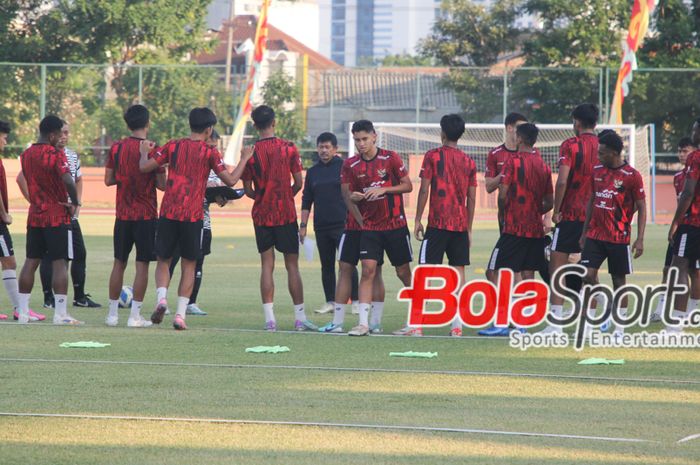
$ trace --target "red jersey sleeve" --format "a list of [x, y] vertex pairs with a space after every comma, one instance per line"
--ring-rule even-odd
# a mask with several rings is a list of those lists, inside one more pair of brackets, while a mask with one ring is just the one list
[[65, 174], [70, 173], [68, 162], [66, 157], [64, 151], [60, 150], [55, 150], [56, 156], [54, 160], [54, 170], [59, 176], [63, 176]]
[[294, 144], [290, 144], [290, 157], [289, 161], [290, 165], [290, 172], [293, 174], [298, 173], [302, 171], [302, 166], [299, 152], [297, 148]]
[[240, 178], [244, 181], [249, 181], [253, 180], [253, 173], [254, 157], [251, 157], [248, 161]]
[[469, 170], [470, 170], [468, 182], [468, 186], [471, 187], [477, 187], [478, 183], [477, 184], [476, 171], [476, 165], [473, 159], [469, 158]]
[[397, 179], [400, 179], [406, 176], [408, 176], [408, 172], [403, 161], [399, 155], [393, 152], [392, 157], [392, 162], [391, 166], [394, 173]]
[[426, 153], [424, 157], [420, 173], [421, 178], [430, 180], [433, 176], [433, 151]]
[[513, 181], [514, 163], [514, 158], [509, 158], [504, 164], [501, 174], [502, 175], [501, 179], [500, 184], [510, 185]]
[[645, 194], [642, 176], [639, 172], [635, 171], [633, 180], [632, 185], [632, 197], [635, 201], [645, 199]]
[[686, 174], [686, 179], [691, 179], [695, 181], [700, 180], [700, 155], [694, 156], [688, 161], [687, 165]]
[[558, 166], [566, 166], [571, 167], [573, 163], [571, 145], [571, 141], [567, 140], [562, 143], [560, 147], [559, 154]]
[[114, 158], [119, 146], [119, 143], [116, 143], [111, 146], [109, 154], [107, 158], [105, 168], [108, 169], [114, 169]]
[[161, 167], [169, 162], [172, 148], [172, 143], [168, 143], [163, 146], [154, 148], [149, 155], [149, 157], [154, 159], [157, 163]]
[[492, 178], [496, 176], [497, 170], [497, 160], [495, 155], [493, 152], [489, 152], [487, 158], [485, 174], [485, 178]]
[[223, 161], [222, 157], [218, 149], [211, 147], [209, 155], [209, 165], [210, 169], [214, 171], [214, 173], [218, 174], [225, 170], [225, 165]]
[[341, 169], [341, 183], [344, 184], [350, 184], [352, 190], [352, 188], [353, 176], [351, 166], [350, 168], [349, 160], [345, 160]]

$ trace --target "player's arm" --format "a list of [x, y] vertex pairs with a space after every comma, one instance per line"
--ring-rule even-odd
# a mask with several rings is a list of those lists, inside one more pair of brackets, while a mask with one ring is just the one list
[[692, 204], [693, 199], [698, 180], [693, 179], [690, 177], [686, 177], [684, 187], [678, 199], [677, 208], [670, 227], [668, 238], [669, 242], [673, 243], [673, 238], [679, 225], [681, 220]]
[[81, 206], [80, 201], [80, 197], [77, 190], [76, 184], [71, 173], [69, 172], [61, 175], [61, 179], [63, 182], [70, 199], [70, 203], [66, 202], [67, 203], [62, 204], [67, 207], [69, 211], [69, 214], [71, 217], [75, 215], [76, 210]]
[[[544, 195], [540, 213], [545, 214], [552, 210], [554, 202], [554, 198], [552, 193], [548, 193]], [[550, 219], [550, 226], [551, 224], [551, 217]]]
[[167, 175], [165, 170], [160, 170], [156, 172], [156, 189], [160, 190], [161, 191], [165, 191], [167, 179]]
[[637, 233], [637, 237], [632, 247], [633, 255], [635, 259], [639, 257], [643, 254], [644, 246], [643, 247], [644, 236], [646, 224], [646, 203], [645, 198], [635, 200], [635, 206], [638, 212], [637, 227], [638, 231]]
[[498, 202], [499, 217], [505, 209], [507, 194], [511, 184], [507, 184], [503, 182], [498, 185]]
[[114, 170], [110, 168], [105, 168], [104, 182], [107, 187], [112, 186], [117, 184], [116, 176], [115, 175]]
[[485, 188], [487, 193], [491, 193], [498, 189], [501, 177], [500, 175], [496, 175], [495, 177], [485, 177]]
[[[501, 175], [497, 173], [497, 160], [493, 154], [489, 153], [487, 160], [487, 165], [485, 173], [485, 188], [487, 193], [491, 193], [497, 190], [501, 179]], [[488, 174], [494, 174], [494, 177], [488, 176]]]
[[582, 232], [581, 236], [579, 240], [579, 245], [582, 250], [584, 245], [592, 214], [593, 208], [594, 196], [594, 192], [592, 192], [586, 207], [586, 217], [584, 221]]
[[248, 162], [254, 153], [254, 149], [250, 146], [242, 147], [240, 160], [232, 172], [224, 170], [218, 173], [219, 178], [229, 187], [233, 187], [241, 178]]
[[7, 209], [1, 196], [0, 197], [0, 220], [5, 224], [10, 225], [12, 222], [12, 218]]
[[292, 188], [293, 194], [295, 197], [297, 193], [302, 190], [303, 181], [301, 172], [297, 172], [292, 174], [293, 178], [293, 183]]
[[351, 198], [354, 193], [351, 193], [349, 183], [341, 183], [341, 193], [346, 206], [353, 217], [357, 221], [360, 226], [363, 226], [363, 220], [362, 215], [355, 201]]
[[252, 180], [244, 180], [244, 189], [245, 193], [249, 198], [254, 199], [256, 198], [256, 193], [254, 189]]
[[155, 171], [160, 166], [155, 159], [149, 157], [149, 153], [155, 146], [154, 142], [147, 140], [141, 140], [139, 148], [141, 156], [139, 162], [139, 168], [140, 172], [145, 173], [149, 173]]
[[471, 247], [472, 235], [472, 230], [473, 222], [475, 214], [476, 196], [476, 186], [469, 186], [468, 189], [466, 202], [468, 218], [468, 226], [469, 244]]
[[21, 192], [23, 196], [27, 201], [31, 203], [29, 194], [28, 185], [25, 177], [24, 176], [22, 171], [20, 171], [16, 179], [16, 181]]
[[421, 184], [419, 190], [417, 202], [415, 222], [414, 233], [416, 240], [423, 241], [424, 231], [422, 222], [422, 218], [427, 201], [429, 197], [431, 179], [425, 178], [421, 178]]
[[397, 194], [410, 193], [413, 189], [412, 183], [409, 176], [405, 176], [400, 178], [400, 182], [398, 185], [386, 187], [378, 187], [370, 189], [365, 193], [365, 199], [372, 201], [387, 194]]
[[552, 218], [555, 223], [559, 223], [561, 220], [561, 213], [560, 211], [567, 188], [568, 177], [570, 172], [570, 166], [560, 163], [557, 181], [555, 185], [554, 204], [554, 210]]
[[304, 239], [307, 233], [307, 226], [314, 200], [314, 193], [310, 181], [310, 175], [308, 170], [304, 184], [302, 196], [301, 223], [299, 227], [299, 232], [300, 242], [304, 243]]
[[[75, 182], [76, 189], [77, 193], [79, 199], [82, 199], [83, 193], [83, 181], [82, 174], [79, 174], [76, 179]], [[73, 216], [76, 218], [79, 216], [80, 206], [78, 206]], [[78, 173], [80, 172], [78, 167]]]

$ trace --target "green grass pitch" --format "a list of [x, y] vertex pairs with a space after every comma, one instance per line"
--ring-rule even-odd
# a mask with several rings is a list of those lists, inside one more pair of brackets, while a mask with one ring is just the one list
[[[26, 413], [274, 421], [448, 428], [492, 431], [479, 433], [245, 423], [221, 423], [55, 417], [0, 416], [0, 464], [314, 464], [474, 464], [700, 464], [700, 438], [677, 444], [678, 440], [700, 432], [700, 354], [697, 350], [601, 349], [576, 352], [573, 348], [521, 351], [509, 348], [506, 340], [384, 337], [351, 338], [346, 336], [292, 333], [293, 313], [281, 256], [276, 271], [276, 312], [281, 333], [262, 333], [263, 318], [259, 300], [259, 266], [250, 219], [214, 218], [213, 254], [206, 259], [200, 302], [208, 317], [188, 317], [189, 332], [174, 332], [168, 316], [162, 327], [138, 330], [124, 328], [127, 316], [122, 310], [119, 328], [104, 327], [105, 310], [69, 309], [73, 315], [88, 322], [83, 328], [55, 327], [46, 323], [21, 326], [10, 323], [0, 325], [0, 413]], [[107, 280], [111, 266], [111, 217], [85, 214], [81, 221], [88, 247], [88, 291], [101, 303], [107, 302]], [[635, 262], [634, 284], [656, 283], [660, 280], [667, 226], [649, 226], [644, 256]], [[319, 263], [301, 262], [307, 309], [315, 323], [325, 323], [331, 316], [311, 313], [323, 303]], [[475, 233], [469, 277], [480, 277], [496, 238], [495, 224], [479, 224]], [[400, 282], [386, 269], [387, 303], [383, 327], [389, 332], [405, 322], [406, 306], [394, 300]], [[17, 214], [12, 230], [21, 266], [24, 255], [24, 217]], [[245, 354], [245, 348], [258, 345], [288, 345], [290, 353], [271, 355]], [[578, 366], [577, 361], [590, 357], [625, 358], [623, 366]], [[583, 438], [508, 435], [495, 432], [642, 439], [649, 442], [632, 443]], [[438, 351], [437, 359], [394, 359], [389, 351]], [[105, 349], [63, 349], [60, 342], [90, 340], [112, 344]], [[155, 299], [152, 273], [144, 313], [148, 316]], [[38, 309], [42, 299], [37, 276], [31, 307]], [[0, 292], [0, 309], [9, 305], [5, 294]], [[426, 331], [430, 335], [444, 335], [445, 329]], [[351, 368], [386, 369], [377, 371], [356, 371]], [[175, 302], [174, 285], [168, 297]], [[130, 267], [126, 283], [134, 277]]]

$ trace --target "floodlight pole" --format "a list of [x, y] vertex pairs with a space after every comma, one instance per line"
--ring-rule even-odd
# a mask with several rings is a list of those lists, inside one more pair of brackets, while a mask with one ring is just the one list
[[228, 22], [227, 52], [226, 55], [225, 83], [225, 89], [227, 92], [231, 90], [231, 71], [232, 59], [233, 37], [233, 23], [235, 16], [235, 0], [230, 0], [230, 6]]

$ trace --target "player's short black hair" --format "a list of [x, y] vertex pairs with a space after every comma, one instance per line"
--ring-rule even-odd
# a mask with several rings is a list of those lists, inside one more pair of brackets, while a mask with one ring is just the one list
[[9, 134], [11, 129], [10, 124], [7, 122], [0, 120], [0, 133], [7, 134]]
[[520, 125], [516, 129], [516, 134], [522, 138], [524, 142], [530, 146], [534, 146], [537, 140], [538, 135], [539, 131], [538, 127], [534, 124], [530, 123], [525, 123]]
[[[684, 137], [679, 140], [679, 141], [676, 148], [681, 149], [687, 147], [694, 147], [693, 140], [689, 137]], [[1, 129], [0, 132], [2, 132]]]
[[619, 154], [623, 152], [624, 144], [622, 138], [613, 130], [603, 130], [599, 135], [599, 143], [606, 146]]
[[192, 109], [189, 114], [189, 123], [191, 131], [195, 133], [203, 133], [207, 128], [212, 127], [217, 124], [217, 119], [214, 113], [211, 109], [204, 107], [198, 107]]
[[363, 131], [369, 133], [375, 133], [375, 129], [373, 123], [370, 121], [365, 119], [363, 120], [359, 120], [354, 122], [351, 128], [351, 132], [354, 134], [358, 132], [362, 132]]
[[259, 130], [264, 130], [269, 128], [272, 124], [275, 119], [275, 114], [274, 110], [270, 107], [266, 105], [260, 105], [253, 110], [251, 116], [255, 126]]
[[47, 136], [50, 134], [61, 131], [64, 123], [62, 119], [55, 115], [48, 115], [42, 119], [39, 126], [39, 131], [42, 136]]
[[510, 112], [506, 117], [504, 121], [504, 125], [506, 126], [510, 126], [515, 125], [518, 121], [528, 122], [528, 119], [523, 115], [519, 113], [515, 112]]
[[465, 121], [460, 115], [456, 114], [449, 114], [443, 116], [440, 121], [440, 125], [441, 129], [445, 134], [448, 140], [454, 142], [458, 141], [465, 132]]
[[571, 116], [575, 119], [579, 121], [587, 128], [593, 128], [597, 123], [599, 115], [598, 107], [594, 104], [588, 103], [584, 103], [577, 106], [572, 112]]
[[338, 147], [338, 143], [336, 135], [330, 132], [323, 132], [317, 137], [316, 144], [318, 145], [325, 142], [329, 142], [331, 143], [333, 147]]
[[123, 116], [123, 118], [129, 130], [134, 131], [146, 128], [149, 124], [150, 116], [149, 110], [143, 105], [139, 104], [129, 106]]

